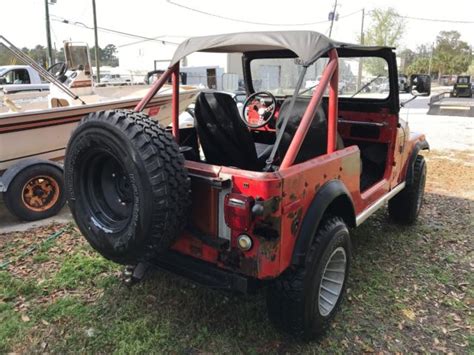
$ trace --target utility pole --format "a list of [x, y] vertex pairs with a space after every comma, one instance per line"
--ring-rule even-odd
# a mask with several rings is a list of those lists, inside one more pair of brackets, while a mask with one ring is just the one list
[[95, 41], [95, 51], [96, 71], [96, 77], [97, 83], [100, 83], [100, 65], [99, 50], [98, 37], [97, 24], [96, 5], [95, 0], [92, 0], [93, 12], [94, 31]]
[[[361, 86], [362, 73], [363, 65], [362, 61], [362, 57], [360, 57], [359, 60], [358, 73], [357, 86], [357, 90], [359, 90]], [[363, 45], [364, 45], [364, 26], [365, 14], [365, 10], [363, 7], [362, 12], [361, 28], [360, 39], [360, 44]]]
[[44, 0], [45, 4], [45, 11], [46, 29], [47, 41], [49, 66], [50, 66], [54, 63], [53, 62], [52, 46], [51, 37], [50, 22], [49, 11], [49, 7], [48, 0]]
[[434, 43], [432, 43], [430, 55], [429, 62], [429, 64], [428, 74], [431, 78], [432, 62], [434, 47]]
[[331, 21], [329, 32], [329, 38], [331, 38], [334, 21], [336, 20], [336, 15], [337, 1], [339, 0], [335, 0], [333, 11], [329, 14], [329, 18]]

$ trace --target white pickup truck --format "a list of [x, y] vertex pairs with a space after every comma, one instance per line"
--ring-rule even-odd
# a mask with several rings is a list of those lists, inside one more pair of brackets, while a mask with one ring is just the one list
[[28, 91], [40, 91], [49, 90], [49, 83], [42, 81], [40, 76], [37, 71], [26, 65], [8, 65], [6, 66], [0, 66], [0, 92], [8, 93], [12, 93]]

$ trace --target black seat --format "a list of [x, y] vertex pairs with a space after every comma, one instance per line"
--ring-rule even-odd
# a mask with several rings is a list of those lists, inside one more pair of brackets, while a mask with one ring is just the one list
[[195, 112], [197, 131], [204, 154], [208, 163], [217, 165], [232, 166], [248, 170], [257, 170], [262, 168], [262, 164], [258, 159], [255, 144], [251, 133], [241, 118], [235, 102], [230, 95], [224, 93], [214, 92], [201, 92], [196, 99]]
[[[316, 116], [313, 120], [294, 163], [300, 163], [321, 155], [325, 154], [327, 150], [327, 122], [326, 115], [321, 104], [317, 110]], [[288, 113], [290, 106], [291, 98], [284, 100], [281, 107], [279, 115], [282, 119], [278, 121], [276, 129], [277, 129], [277, 135], [280, 130], [283, 120], [290, 114], [287, 125], [283, 134], [278, 153], [280, 157], [284, 157], [294, 136], [310, 100], [303, 98], [297, 98], [292, 112]]]
[[[265, 165], [265, 160], [269, 155], [273, 146], [254, 142], [252, 134], [241, 119], [235, 102], [230, 95], [217, 92], [203, 92], [196, 98], [195, 114], [197, 131], [206, 160], [210, 164], [233, 166], [248, 170], [261, 170]], [[294, 162], [299, 163], [324, 154], [327, 150], [327, 121], [324, 109], [320, 106]], [[297, 98], [294, 108], [290, 116], [278, 150], [278, 156], [284, 157], [298, 127], [309, 102], [309, 99]], [[288, 113], [291, 99], [287, 99], [282, 104], [279, 115], [280, 119], [277, 124], [276, 130], [278, 135], [283, 120]], [[345, 148], [338, 134], [337, 149]]]

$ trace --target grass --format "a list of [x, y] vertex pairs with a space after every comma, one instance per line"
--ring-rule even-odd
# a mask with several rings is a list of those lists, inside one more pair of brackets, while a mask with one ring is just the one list
[[67, 352], [110, 353], [287, 353], [434, 352], [473, 353], [474, 339], [471, 332], [473, 299], [472, 198], [466, 197], [465, 184], [452, 184], [449, 195], [439, 189], [446, 177], [442, 172], [446, 170], [469, 181], [473, 179], [473, 170], [469, 167], [461, 173], [458, 162], [441, 158], [441, 154], [432, 153], [424, 210], [418, 223], [410, 228], [390, 224], [385, 210], [380, 211], [352, 233], [354, 254], [348, 293], [330, 331], [319, 342], [303, 343], [277, 332], [267, 319], [263, 292], [253, 296], [233, 296], [202, 288], [176, 276], [165, 273], [157, 273], [130, 289], [120, 282], [120, 267], [104, 259], [92, 250], [73, 227], [56, 240], [42, 245], [30, 255], [16, 260], [33, 242], [39, 243], [64, 226], [55, 225], [25, 233], [0, 234], [0, 263], [6, 259], [15, 260], [6, 270], [0, 270], [0, 352], [42, 352], [63, 353]]

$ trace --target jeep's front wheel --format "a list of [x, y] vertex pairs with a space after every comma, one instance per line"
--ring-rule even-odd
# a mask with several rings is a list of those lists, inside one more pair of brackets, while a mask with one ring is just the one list
[[389, 215], [392, 220], [397, 223], [406, 225], [413, 224], [416, 220], [420, 212], [423, 202], [427, 170], [426, 163], [422, 155], [418, 155], [415, 160], [413, 170], [413, 181], [405, 186], [406, 187], [389, 201], [388, 206]]
[[170, 246], [185, 225], [188, 211], [190, 182], [184, 164], [184, 159], [171, 135], [151, 120], [145, 114], [122, 110], [90, 113], [81, 122], [74, 132], [68, 144], [65, 162], [65, 180], [68, 203], [77, 225], [90, 244], [105, 257], [121, 264], [134, 264], [154, 258]]
[[319, 228], [314, 241], [309, 251], [304, 265], [295, 269], [289, 269], [267, 289], [267, 304], [269, 316], [273, 323], [279, 328], [296, 336], [309, 340], [316, 338], [325, 331], [336, 314], [344, 294], [350, 266], [351, 246], [348, 228], [342, 219], [338, 217], [324, 219]]

